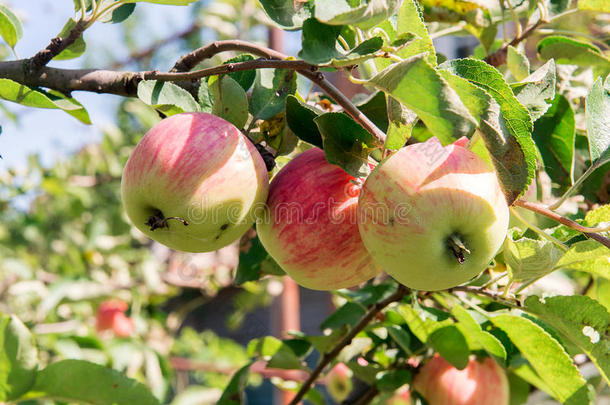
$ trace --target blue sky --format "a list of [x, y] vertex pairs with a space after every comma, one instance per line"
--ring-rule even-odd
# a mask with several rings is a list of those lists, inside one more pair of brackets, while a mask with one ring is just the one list
[[[0, 172], [12, 167], [25, 165], [29, 154], [36, 153], [40, 155], [44, 165], [48, 165], [59, 157], [64, 156], [88, 143], [100, 140], [101, 129], [113, 122], [117, 104], [121, 99], [116, 96], [77, 92], [73, 96], [82, 103], [89, 112], [93, 125], [84, 125], [69, 115], [59, 110], [51, 110], [27, 108], [8, 102], [2, 102], [11, 112], [19, 116], [18, 123], [13, 123], [0, 111], [0, 124], [3, 130], [0, 136], [0, 154], [4, 157], [0, 162]], [[24, 35], [15, 48], [20, 58], [29, 57], [45, 47], [74, 13], [72, 0], [0, 0], [19, 15], [24, 25]], [[68, 68], [91, 67], [107, 68], [112, 61], [104, 54], [110, 49], [117, 58], [121, 59], [127, 55], [127, 49], [120, 41], [121, 28], [117, 25], [97, 23], [85, 32], [85, 38], [88, 47], [85, 54], [76, 60], [51, 62], [51, 66]], [[180, 31], [189, 23], [188, 14], [188, 7], [174, 7], [145, 4], [139, 4], [136, 10], [150, 22], [149, 27], [154, 27], [154, 36], [147, 35], [140, 41], [143, 48], [150, 41], [164, 37]], [[163, 69], [168, 67], [158, 66]]]

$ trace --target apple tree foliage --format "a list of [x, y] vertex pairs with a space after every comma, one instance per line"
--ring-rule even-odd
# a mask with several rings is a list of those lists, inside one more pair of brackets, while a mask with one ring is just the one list
[[[591, 404], [609, 392], [610, 379], [610, 59], [609, 3], [602, 0], [558, 1], [302, 0], [214, 1], [204, 6], [192, 0], [74, 0], [74, 13], [43, 52], [15, 61], [8, 56], [24, 34], [18, 12], [0, 4], [0, 35], [3, 40], [0, 65], [0, 99], [30, 107], [62, 110], [85, 125], [92, 124], [86, 107], [77, 100], [77, 90], [122, 95], [116, 127], [107, 128], [100, 144], [87, 146], [69, 159], [44, 168], [33, 156], [27, 168], [1, 172], [0, 271], [0, 387], [0, 403], [74, 402], [100, 404], [211, 403], [242, 404], [246, 387], [271, 376], [275, 385], [315, 404], [325, 403], [323, 384], [314, 384], [338, 362], [346, 364], [356, 382], [345, 403], [383, 403], [411, 381], [422, 361], [437, 353], [458, 369], [466, 367], [470, 355], [490, 356], [509, 373], [511, 405], [547, 396], [565, 404]], [[128, 155], [143, 134], [163, 117], [187, 111], [211, 112], [231, 122], [276, 159], [272, 173], [309, 145], [323, 147], [326, 159], [358, 178], [367, 174], [369, 157], [378, 160], [407, 143], [422, 142], [435, 135], [444, 145], [466, 135], [472, 150], [494, 166], [511, 209], [511, 228], [503, 247], [487, 270], [468, 284], [440, 292], [411, 291], [382, 276], [356, 289], [333, 291], [336, 309], [312, 336], [295, 330], [283, 339], [270, 336], [255, 338], [245, 347], [210, 333], [180, 327], [191, 309], [230, 290], [234, 306], [226, 325], [237, 328], [247, 312], [269, 303], [281, 272], [251, 231], [233, 249], [239, 263], [217, 266], [217, 259], [195, 284], [173, 278], [176, 267], [184, 271], [196, 256], [165, 251], [128, 226], [119, 201], [120, 175]], [[194, 24], [174, 38], [185, 57], [160, 52], [163, 41], [144, 51], [135, 48], [129, 61], [117, 61], [117, 69], [102, 72], [48, 68], [52, 60], [72, 59], [96, 52], [86, 43], [88, 27], [98, 23], [123, 24], [126, 38], [144, 26], [139, 3], [191, 7]], [[129, 338], [98, 335], [94, 328], [95, 308], [108, 296], [128, 300], [137, 331]], [[257, 27], [277, 26], [302, 39], [296, 56], [290, 57], [236, 37], [257, 40]], [[449, 35], [474, 37], [479, 43], [470, 56], [451, 60], [435, 49], [435, 40]], [[348, 76], [361, 90], [351, 99], [331, 85], [325, 77], [334, 72]], [[3, 119], [15, 119], [8, 103], [2, 103]], [[168, 73], [146, 70], [176, 63]], [[188, 293], [191, 287], [203, 289], [200, 297]], [[120, 70], [124, 64], [141, 71]], [[197, 34], [206, 29], [206, 42]]]

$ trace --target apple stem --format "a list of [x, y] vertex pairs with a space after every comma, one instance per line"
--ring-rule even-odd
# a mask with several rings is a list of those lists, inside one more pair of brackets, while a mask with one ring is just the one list
[[461, 265], [465, 260], [465, 254], [471, 254], [471, 251], [465, 247], [465, 245], [457, 234], [452, 234], [447, 241], [449, 247], [451, 251]]
[[169, 228], [168, 220], [176, 220], [182, 223], [186, 226], [189, 225], [187, 221], [179, 217], [174, 216], [165, 218], [161, 210], [156, 209], [153, 213], [148, 219], [146, 223], [150, 228], [151, 232], [159, 228]]

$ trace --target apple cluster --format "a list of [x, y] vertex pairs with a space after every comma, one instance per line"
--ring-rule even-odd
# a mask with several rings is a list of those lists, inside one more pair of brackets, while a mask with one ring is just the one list
[[266, 167], [255, 147], [235, 126], [216, 116], [204, 113], [183, 113], [165, 119], [150, 130], [136, 146], [125, 167], [121, 185], [122, 198], [127, 215], [135, 226], [151, 238], [174, 249], [192, 252], [212, 251], [227, 245], [241, 237], [256, 222], [260, 242], [282, 268], [299, 284], [311, 289], [326, 290], [353, 287], [385, 271], [399, 282], [413, 289], [433, 291], [450, 288], [468, 281], [486, 268], [504, 241], [509, 221], [508, 207], [495, 173], [488, 163], [465, 147], [465, 137], [445, 147], [436, 138], [402, 148], [378, 164], [365, 180], [352, 177], [339, 167], [328, 162], [322, 150], [314, 147], [298, 155], [282, 168], [269, 184]]

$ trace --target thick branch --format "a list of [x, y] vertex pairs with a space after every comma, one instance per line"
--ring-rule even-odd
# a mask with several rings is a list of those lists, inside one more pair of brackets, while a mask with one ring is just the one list
[[49, 45], [45, 48], [37, 53], [32, 57], [26, 60], [25, 69], [26, 67], [26, 72], [32, 73], [37, 72], [43, 67], [47, 65], [52, 59], [76, 41], [82, 34], [87, 27], [88, 21], [86, 20], [78, 20], [65, 38], [57, 37], [51, 39]]
[[583, 233], [586, 236], [597, 241], [610, 249], [610, 239], [594, 232], [601, 230], [603, 228], [591, 228], [585, 227], [572, 220], [564, 217], [552, 211], [544, 206], [522, 200], [516, 200], [513, 204], [515, 205], [548, 217], [568, 227]]
[[372, 319], [391, 303], [399, 301], [408, 293], [409, 289], [400, 284], [397, 291], [385, 299], [374, 304], [360, 320], [341, 340], [330, 352], [324, 353], [317, 366], [311, 373], [309, 377], [303, 384], [295, 396], [288, 405], [296, 405], [301, 401], [307, 392], [315, 382], [324, 369], [346, 346], [350, 344], [353, 338], [369, 324]]

